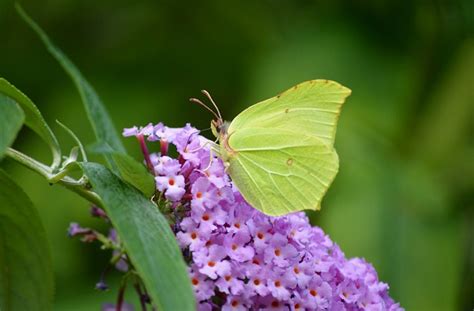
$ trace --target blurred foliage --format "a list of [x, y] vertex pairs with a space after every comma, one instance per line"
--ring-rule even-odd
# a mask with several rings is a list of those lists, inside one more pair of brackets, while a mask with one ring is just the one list
[[[334, 79], [354, 90], [343, 110], [336, 144], [341, 160], [340, 172], [323, 205], [322, 211], [310, 215], [349, 256], [363, 257], [374, 264], [381, 279], [390, 284], [392, 296], [409, 310], [470, 310], [474, 305], [474, 155], [473, 122], [474, 22], [472, 1], [232, 1], [175, 2], [171, 1], [133, 1], [49, 0], [45, 1], [21, 1], [23, 5], [79, 67], [102, 97], [119, 128], [161, 121], [177, 127], [189, 122], [202, 129], [209, 127], [210, 114], [186, 101], [204, 87], [211, 92], [229, 120], [248, 105], [274, 95], [298, 82], [314, 78]], [[2, 164], [26, 190], [39, 210], [51, 241], [56, 275], [56, 309], [61, 310], [89, 310], [100, 302], [114, 300], [114, 292], [98, 293], [92, 289], [107, 263], [107, 255], [96, 247], [69, 240], [66, 236], [67, 224], [75, 219], [85, 226], [107, 227], [88, 216], [87, 202], [61, 188], [48, 186], [41, 178], [5, 160]], [[58, 119], [76, 132], [84, 142], [92, 143], [93, 134], [72, 83], [14, 11], [12, 1], [0, 0], [0, 73], [34, 100], [57, 134], [63, 146], [72, 147], [73, 143], [53, 121]], [[15, 146], [45, 161], [50, 162], [47, 147], [31, 132], [23, 130]], [[124, 140], [127, 147], [139, 160], [139, 148], [134, 140]]]

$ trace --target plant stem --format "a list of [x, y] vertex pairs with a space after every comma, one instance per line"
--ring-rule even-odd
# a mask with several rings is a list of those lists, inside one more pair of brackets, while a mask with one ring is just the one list
[[8, 148], [5, 155], [26, 167], [42, 176], [49, 182], [57, 183], [78, 194], [92, 203], [98, 206], [102, 207], [103, 205], [101, 200], [99, 196], [94, 192], [86, 188], [87, 183], [82, 180], [76, 180], [68, 176], [64, 176], [60, 179], [56, 180], [59, 174], [60, 178], [63, 173], [62, 171], [57, 174], [53, 174], [52, 169], [48, 166], [16, 150], [12, 148]]
[[122, 307], [124, 299], [124, 296], [127, 284], [127, 283], [126, 279], [121, 286], [119, 290], [118, 296], [117, 298], [116, 311], [122, 311]]
[[44, 164], [39, 162], [32, 158], [12, 148], [7, 148], [6, 153], [6, 155], [19, 163], [41, 175], [47, 179], [50, 179], [52, 175], [52, 171], [50, 167]]
[[140, 301], [140, 303], [142, 311], [147, 311], [146, 300], [146, 299], [145, 295], [141, 289], [141, 287], [139, 281], [137, 280], [134, 285], [134, 287], [139, 297]]

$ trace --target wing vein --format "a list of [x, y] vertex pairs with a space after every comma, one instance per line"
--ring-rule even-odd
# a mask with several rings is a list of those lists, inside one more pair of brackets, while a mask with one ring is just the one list
[[286, 177], [292, 176], [289, 174], [283, 174], [275, 172], [264, 167], [253, 160], [246, 155], [241, 153], [240, 154], [241, 156], [252, 163], [256, 166], [262, 170], [267, 173], [271, 173], [275, 175]]
[[[315, 146], [312, 144], [305, 145], [299, 144], [301, 145], [288, 145], [280, 146], [272, 148], [268, 147], [258, 148], [254, 147], [248, 148], [244, 148], [234, 149], [239, 152], [252, 151], [276, 151], [293, 148], [301, 148]], [[326, 152], [316, 152], [319, 154], [324, 154], [328, 152]]]
[[[300, 195], [298, 198], [299, 198], [300, 203], [302, 203], [302, 206], [306, 206], [300, 198], [305, 198], [308, 203], [308, 207], [311, 202], [306, 198], [308, 197], [304, 195], [299, 188], [294, 185], [291, 181], [291, 179], [288, 179], [289, 183]], [[300, 178], [307, 182], [307, 180], [297, 175], [294, 175], [295, 177]], [[316, 201], [318, 202], [317, 198]]]
[[[290, 204], [288, 205], [293, 205], [291, 201], [289, 200], [288, 199], [281, 190], [279, 186], [276, 183], [271, 173], [267, 172], [267, 173], [276, 189], [277, 189], [281, 196], [282, 197]], [[293, 211], [286, 205], [284, 205], [285, 209], [289, 211], [289, 212]]]
[[[259, 187], [255, 180], [253, 179], [251, 175], [248, 171], [244, 164], [242, 163], [240, 159], [236, 158], [240, 165], [243, 169], [249, 178], [253, 183], [254, 184], [256, 189], [264, 196], [263, 192], [262, 191]], [[259, 202], [260, 202], [260, 205], [263, 209], [263, 205], [261, 199], [257, 197]]]
[[[262, 166], [247, 156], [242, 154], [240, 154], [241, 156], [262, 170], [267, 173], [271, 173], [275, 175], [285, 177], [287, 178], [291, 176], [296, 176], [302, 179], [311, 184], [311, 181], [301, 176], [293, 174], [283, 174], [272, 171]], [[322, 185], [326, 187], [328, 187], [329, 186], [316, 175], [314, 174], [314, 170], [304, 165], [301, 165], [308, 174], [313, 177], [317, 179], [318, 182]], [[290, 154], [286, 153], [282, 151], [284, 153], [290, 156], [293, 156]]]
[[[329, 185], [328, 183], [323, 181], [320, 177], [313, 173], [314, 171], [314, 169], [304, 164], [300, 161], [298, 161], [298, 164], [307, 170], [310, 175], [314, 177], [325, 187], [329, 187]], [[290, 156], [292, 155], [286, 152], [282, 151], [285, 155], [286, 153], [289, 157]]]

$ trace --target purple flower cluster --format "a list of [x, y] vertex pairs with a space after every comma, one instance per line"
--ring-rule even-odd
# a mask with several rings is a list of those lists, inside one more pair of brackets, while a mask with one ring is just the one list
[[[124, 136], [135, 136], [143, 140], [160, 142], [160, 153], [145, 154], [146, 162], [152, 164], [157, 188], [176, 210], [181, 210], [183, 216], [177, 219], [176, 236], [189, 263], [189, 273], [200, 310], [404, 310], [388, 296], [388, 285], [379, 281], [376, 271], [370, 264], [359, 258], [346, 259], [339, 247], [318, 227], [312, 227], [304, 213], [295, 213], [280, 217], [267, 216], [247, 204], [226, 173], [224, 163], [210, 151], [210, 142], [189, 124], [182, 128], [169, 128], [160, 123], [155, 126], [151, 124], [143, 128], [124, 129]], [[168, 156], [168, 144], [175, 145], [178, 156], [174, 158]]]

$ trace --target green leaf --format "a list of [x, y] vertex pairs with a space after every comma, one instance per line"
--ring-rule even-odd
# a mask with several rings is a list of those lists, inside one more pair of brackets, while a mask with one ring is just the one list
[[115, 152], [107, 143], [96, 143], [87, 147], [88, 151], [95, 154], [106, 154], [111, 156], [115, 164], [114, 172], [124, 180], [142, 192], [145, 196], [150, 197], [155, 193], [155, 182], [153, 176], [149, 172], [144, 164], [140, 163], [127, 154]]
[[0, 307], [1, 311], [30, 310], [51, 310], [54, 290], [52, 263], [45, 231], [41, 223], [38, 213], [23, 190], [8, 177], [5, 172], [0, 170]]
[[0, 159], [2, 158], [4, 153], [9, 146], [13, 143], [16, 137], [19, 130], [20, 130], [24, 120], [24, 114], [20, 107], [16, 104], [14, 100], [0, 93]]
[[[26, 13], [17, 3], [16, 8], [20, 15], [24, 20], [36, 33], [45, 45], [51, 54], [60, 64], [69, 75], [75, 84], [79, 92], [98, 141], [106, 143], [116, 151], [121, 153], [125, 153], [125, 149], [106, 109], [99, 97], [91, 85], [86, 80], [78, 69], [59, 48], [54, 45], [47, 35]], [[113, 161], [110, 155], [105, 155], [109, 164], [113, 166]]]
[[153, 177], [142, 163], [140, 163], [130, 156], [125, 154], [117, 153], [112, 153], [112, 157], [123, 180], [124, 180], [142, 192], [146, 197], [150, 198], [155, 192], [155, 182]]
[[1, 93], [11, 98], [18, 103], [23, 110], [25, 115], [25, 125], [27, 126], [40, 136], [50, 146], [53, 156], [53, 164], [56, 168], [60, 165], [61, 159], [61, 153], [58, 141], [39, 111], [35, 104], [24, 94], [6, 80], [4, 78], [0, 78], [0, 93]]
[[155, 205], [138, 191], [121, 180], [108, 169], [98, 163], [81, 163], [84, 173], [88, 177], [93, 189], [102, 199], [104, 207], [125, 246], [132, 263], [142, 278], [154, 304], [160, 310], [178, 310], [183, 311], [195, 309], [194, 297], [183, 257], [168, 223]]

